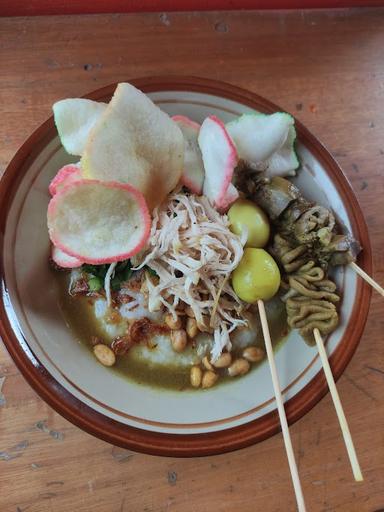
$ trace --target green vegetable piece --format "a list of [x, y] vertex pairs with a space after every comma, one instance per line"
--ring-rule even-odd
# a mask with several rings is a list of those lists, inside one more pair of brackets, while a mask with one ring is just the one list
[[127, 281], [129, 280], [133, 273], [133, 271], [131, 267], [127, 267], [121, 274], [121, 278], [122, 282]]
[[97, 268], [95, 265], [87, 264], [83, 264], [82, 266], [82, 270], [87, 273], [92, 275], [96, 275]]
[[145, 269], [152, 277], [158, 277], [158, 275], [155, 270], [154, 270], [148, 266], [146, 264]]
[[106, 264], [95, 267], [97, 268], [97, 275], [103, 279], [104, 279], [108, 270], [109, 266], [109, 264]]
[[91, 277], [88, 281], [89, 290], [92, 292], [96, 292], [100, 290], [103, 286], [103, 282], [100, 278], [95, 276], [96, 277]]
[[111, 280], [111, 287], [113, 291], [118, 291], [120, 288], [121, 284], [121, 280], [119, 276], [117, 275], [115, 275]]
[[89, 274], [93, 276], [98, 277], [104, 280], [106, 274], [109, 267], [109, 264], [97, 265], [87, 264], [83, 264], [82, 269], [84, 271]]
[[116, 273], [119, 273], [124, 271], [127, 267], [128, 265], [130, 268], [130, 260], [125, 260], [121, 262], [119, 262], [116, 266], [116, 270], [115, 268]]

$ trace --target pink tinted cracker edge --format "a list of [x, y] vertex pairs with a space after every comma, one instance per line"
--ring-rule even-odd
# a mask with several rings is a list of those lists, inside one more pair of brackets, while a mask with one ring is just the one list
[[223, 122], [218, 118], [214, 115], [210, 115], [209, 119], [216, 123], [220, 128], [229, 148], [229, 152], [227, 164], [224, 171], [224, 179], [223, 186], [221, 190], [215, 203], [220, 208], [225, 208], [225, 196], [229, 186], [232, 180], [234, 169], [236, 165], [238, 160], [238, 156], [236, 148], [232, 140], [227, 131]]
[[[52, 244], [51, 249], [51, 257], [54, 262], [59, 266], [63, 268], [76, 268], [80, 267], [83, 263], [83, 261], [68, 254], [58, 247]], [[68, 261], [66, 262], [60, 259], [60, 255], [59, 255], [54, 251], [59, 251], [69, 258], [72, 259], [72, 263]]]
[[236, 201], [239, 197], [239, 193], [237, 189], [233, 186], [234, 190], [230, 191], [230, 187], [229, 187], [225, 196], [223, 200], [222, 206], [220, 206], [220, 212], [224, 212], [228, 209], [230, 205]]
[[151, 219], [145, 199], [142, 193], [131, 185], [117, 182], [108, 182], [97, 180], [84, 180], [84, 179], [69, 184], [61, 189], [50, 201], [48, 207], [48, 216], [54, 216], [57, 203], [61, 196], [71, 189], [83, 185], [97, 184], [109, 188], [114, 188], [126, 190], [132, 194], [138, 202], [140, 211], [142, 212], [144, 228], [143, 234], [137, 245], [132, 250], [122, 254], [105, 258], [89, 258], [68, 249], [60, 242], [52, 231], [48, 233], [53, 244], [67, 254], [73, 257], [81, 260], [85, 263], [94, 264], [100, 264], [117, 262], [127, 259], [140, 251], [149, 237], [151, 224]]
[[192, 120], [186, 116], [180, 115], [176, 115], [171, 117], [171, 119], [176, 122], [178, 122], [185, 125], [190, 127], [195, 130], [198, 131], [200, 130], [200, 124]]
[[65, 182], [69, 178], [74, 174], [81, 176], [80, 168], [73, 164], [68, 164], [59, 169], [59, 170], [55, 176], [52, 180], [49, 186], [49, 191], [52, 197], [57, 193], [57, 187]]
[[[200, 130], [200, 124], [192, 120], [186, 116], [180, 115], [172, 116], [172, 120], [178, 123], [186, 125], [194, 130], [198, 133]], [[202, 187], [196, 187], [194, 182], [184, 175], [182, 175], [180, 180], [183, 185], [190, 189], [193, 193], [198, 194], [202, 194]]]
[[204, 187], [199, 187], [195, 186], [195, 183], [186, 176], [182, 175], [181, 180], [180, 178], [181, 183], [185, 186], [192, 192], [195, 194], [200, 195], [202, 194], [202, 188]]

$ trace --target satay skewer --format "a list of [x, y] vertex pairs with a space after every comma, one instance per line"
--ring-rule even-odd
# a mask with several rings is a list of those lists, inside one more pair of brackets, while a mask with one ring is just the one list
[[384, 289], [371, 277], [354, 262], [352, 262], [348, 265], [361, 277], [371, 286], [380, 294], [384, 297]]
[[[319, 331], [316, 327], [313, 332], [316, 343], [323, 367], [324, 372], [331, 395], [342, 432], [345, 444], [349, 457], [354, 478], [357, 481], [363, 481], [363, 477], [348, 424], [344, 412], [336, 386], [325, 349], [323, 340]], [[371, 277], [353, 261], [348, 265], [363, 279], [382, 296], [384, 297], [384, 289]]]
[[327, 382], [331, 395], [339, 422], [351, 465], [353, 474], [356, 481], [363, 481], [363, 477], [357, 457], [352, 438], [344, 412], [332, 373], [323, 341], [319, 330], [316, 327], [313, 332]]
[[276, 366], [271, 338], [263, 300], [258, 300], [257, 302], [268, 360], [270, 368], [272, 380], [276, 401], [286, 451], [294, 489], [299, 512], [306, 512], [306, 508], [300, 480], [294, 454], [282, 397]]

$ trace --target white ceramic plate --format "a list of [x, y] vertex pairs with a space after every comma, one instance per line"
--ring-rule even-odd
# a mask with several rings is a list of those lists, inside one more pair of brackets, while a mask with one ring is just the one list
[[[48, 184], [61, 166], [75, 160], [66, 154], [49, 119], [24, 145], [11, 163], [0, 186], [2, 243], [3, 304], [0, 313], [2, 321], [1, 333], [10, 352], [28, 380], [49, 403], [70, 420], [89, 431], [111, 442], [139, 450], [170, 455], [194, 455], [222, 452], [252, 443], [271, 435], [279, 428], [268, 362], [240, 379], [207, 391], [178, 391], [160, 390], [134, 383], [100, 365], [78, 341], [66, 324], [58, 303], [58, 288], [47, 263], [49, 244], [46, 222], [46, 210], [49, 199]], [[192, 78], [143, 79], [133, 83], [143, 90], [169, 115], [183, 114], [200, 123], [208, 115], [214, 114], [226, 122], [245, 112], [282, 110], [260, 97], [225, 84]], [[295, 182], [306, 197], [334, 210], [338, 218], [361, 242], [364, 248], [359, 263], [370, 272], [370, 249], [366, 227], [356, 199], [346, 179], [332, 157], [306, 129], [298, 124], [298, 154], [302, 164]], [[276, 363], [290, 421], [297, 419], [319, 400], [326, 390], [316, 349], [305, 344], [296, 331], [292, 331], [287, 340], [276, 353]], [[350, 268], [340, 268], [334, 275], [343, 297], [340, 310], [341, 325], [327, 340], [327, 348], [337, 378], [353, 354], [363, 329], [368, 309], [370, 292], [358, 280]], [[116, 86], [112, 86], [91, 94], [92, 98], [107, 101]]]

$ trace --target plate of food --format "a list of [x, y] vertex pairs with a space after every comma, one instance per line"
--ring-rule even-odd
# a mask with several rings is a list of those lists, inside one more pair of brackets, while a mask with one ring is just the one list
[[256, 300], [264, 300], [287, 417], [290, 424], [306, 414], [328, 391], [313, 337], [315, 327], [322, 333], [335, 379], [341, 375], [358, 345], [368, 314], [370, 291], [351, 267], [352, 261], [371, 273], [370, 243], [364, 217], [349, 183], [330, 153], [300, 122], [257, 94], [215, 81], [187, 77], [142, 78], [100, 89], [83, 98], [65, 99], [53, 105], [54, 116], [33, 133], [13, 158], [0, 183], [2, 300], [0, 306], [0, 332], [9, 353], [28, 382], [48, 404], [80, 428], [111, 443], [146, 453], [174, 456], [195, 456], [222, 453], [262, 441], [277, 432], [280, 427]]

